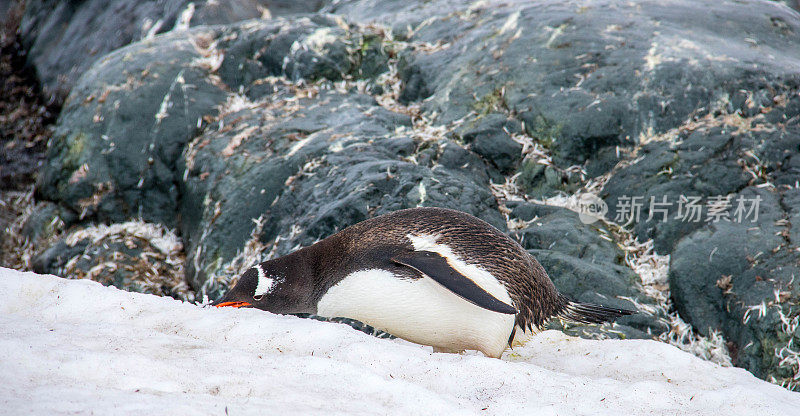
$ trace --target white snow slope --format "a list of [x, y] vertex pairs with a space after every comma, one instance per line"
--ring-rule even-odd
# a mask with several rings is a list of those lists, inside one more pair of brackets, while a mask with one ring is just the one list
[[613, 415], [655, 414], [786, 415], [800, 415], [800, 395], [757, 379], [742, 369], [721, 367], [656, 341], [596, 341], [573, 338], [554, 331], [546, 331], [498, 360], [475, 353], [466, 355], [433, 353], [431, 349], [399, 340], [376, 339], [340, 324], [275, 315], [252, 309], [206, 308], [166, 298], [125, 292], [89, 281], [69, 280], [0, 268], [0, 414], [145, 414], [149, 415], [350, 414]]

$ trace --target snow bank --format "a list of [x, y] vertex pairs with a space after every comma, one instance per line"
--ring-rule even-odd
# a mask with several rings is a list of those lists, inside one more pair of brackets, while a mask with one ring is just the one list
[[660, 414], [791, 415], [800, 407], [800, 395], [757, 379], [743, 369], [719, 367], [661, 342], [649, 341], [597, 341], [572, 338], [555, 331], [545, 332], [498, 360], [475, 354], [432, 354], [431, 349], [402, 341], [377, 339], [340, 324], [273, 315], [256, 310], [204, 308], [172, 299], [121, 291], [88, 281], [69, 280], [0, 268], [0, 375], [0, 408], [9, 414], [59, 414], [76, 413], [117, 414], [324, 414], [480, 414], [595, 415]]

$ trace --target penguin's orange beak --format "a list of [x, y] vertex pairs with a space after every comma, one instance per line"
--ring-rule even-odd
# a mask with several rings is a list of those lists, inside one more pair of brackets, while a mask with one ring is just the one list
[[253, 306], [250, 303], [241, 301], [235, 301], [233, 302], [223, 302], [213, 306], [218, 307], [233, 307], [237, 308], [244, 307], [249, 307]]

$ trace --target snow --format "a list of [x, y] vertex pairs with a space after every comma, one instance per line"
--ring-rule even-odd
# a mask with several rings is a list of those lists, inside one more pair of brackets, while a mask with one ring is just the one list
[[476, 353], [458, 354], [433, 353], [430, 348], [398, 340], [377, 339], [339, 324], [269, 314], [258, 310], [203, 307], [166, 298], [125, 292], [85, 280], [69, 280], [0, 268], [0, 408], [7, 414], [66, 414], [70, 413], [174, 415], [319, 414], [480, 414], [595, 415], [660, 414], [791, 415], [800, 407], [800, 395], [757, 379], [743, 369], [717, 366], [662, 342], [637, 340], [583, 340], [547, 330], [496, 360]]

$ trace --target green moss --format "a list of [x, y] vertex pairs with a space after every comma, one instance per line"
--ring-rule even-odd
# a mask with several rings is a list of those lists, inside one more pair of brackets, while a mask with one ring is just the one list
[[368, 34], [359, 38], [357, 49], [355, 50], [354, 63], [353, 69], [355, 70], [352, 74], [360, 77], [373, 78], [388, 70], [388, 57], [394, 56], [395, 52], [392, 45], [388, 45], [381, 36], [374, 34]]
[[359, 52], [362, 57], [364, 57], [376, 50], [380, 51], [382, 44], [382, 38], [377, 35], [366, 35], [361, 38], [359, 49]]
[[76, 133], [66, 138], [66, 153], [63, 158], [64, 168], [71, 170], [77, 169], [82, 164], [84, 153], [86, 149], [88, 139], [88, 135], [84, 133]]
[[556, 167], [536, 163], [535, 161], [528, 159], [523, 162], [518, 171], [520, 173], [516, 180], [517, 185], [521, 187], [526, 194], [535, 198], [546, 198], [563, 192], [570, 193], [577, 192], [581, 185], [579, 176], [570, 172], [561, 170]]
[[538, 114], [531, 126], [527, 126], [528, 133], [534, 140], [548, 150], [552, 149], [553, 144], [561, 138], [563, 130], [563, 125], [559, 123], [555, 123]]
[[518, 177], [518, 183], [522, 185], [528, 185], [537, 182], [540, 177], [544, 175], [544, 171], [547, 165], [538, 164], [533, 160], [529, 159], [525, 159], [521, 165], [518, 171], [520, 174]]
[[482, 97], [472, 105], [473, 109], [481, 116], [483, 116], [495, 112], [503, 112], [508, 111], [508, 107], [503, 96], [502, 88], [495, 88], [493, 91], [487, 94]]

